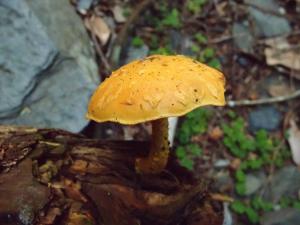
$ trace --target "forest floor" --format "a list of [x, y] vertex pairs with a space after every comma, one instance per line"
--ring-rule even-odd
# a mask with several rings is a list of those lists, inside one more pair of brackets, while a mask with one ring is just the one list
[[[115, 69], [127, 62], [153, 54], [180, 54], [187, 55], [222, 71], [226, 78], [226, 93], [227, 105], [223, 107], [204, 107], [193, 111], [179, 119], [173, 148], [180, 164], [188, 170], [193, 170], [196, 176], [214, 179], [213, 192], [220, 193], [224, 201], [229, 224], [258, 224], [269, 225], [274, 224], [295, 225], [299, 222], [300, 198], [300, 85], [300, 2], [296, 0], [240, 0], [209, 0], [155, 1], [150, 0], [130, 1], [104, 1], [79, 0], [74, 5], [81, 16], [89, 32], [96, 51], [100, 74], [103, 81]], [[145, 124], [134, 126], [123, 126], [111, 123], [99, 124], [92, 123], [82, 132], [89, 137], [99, 137], [108, 139], [143, 140], [149, 138], [149, 126]]]

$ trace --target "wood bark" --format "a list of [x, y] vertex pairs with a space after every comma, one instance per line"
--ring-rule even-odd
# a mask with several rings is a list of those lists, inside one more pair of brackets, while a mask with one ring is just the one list
[[149, 146], [148, 142], [126, 141], [105, 141], [88, 139], [83, 136], [60, 130], [27, 128], [0, 126], [0, 225], [34, 224], [43, 225], [57, 224], [80, 225], [86, 224], [117, 225], [221, 225], [223, 220], [221, 203], [213, 201], [209, 196], [208, 187], [206, 182], [193, 179], [193, 176], [176, 165], [176, 161], [171, 159], [165, 172], [155, 175], [145, 175], [137, 174], [134, 170], [134, 161], [136, 157], [140, 157], [147, 154]]

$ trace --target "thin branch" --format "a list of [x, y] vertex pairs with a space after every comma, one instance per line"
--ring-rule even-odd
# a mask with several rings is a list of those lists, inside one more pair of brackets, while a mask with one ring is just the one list
[[155, 0], [143, 0], [136, 6], [132, 13], [123, 26], [119, 33], [117, 38], [110, 58], [113, 65], [116, 66], [118, 62], [120, 57], [121, 49], [126, 41], [127, 39], [128, 32], [131, 25], [135, 23], [141, 13], [148, 5], [154, 1]]
[[110, 73], [112, 70], [112, 68], [104, 54], [101, 47], [98, 42], [98, 41], [94, 32], [92, 30], [91, 35], [92, 39], [95, 46], [96, 51], [100, 58], [107, 72]]
[[116, 44], [121, 45], [123, 45], [125, 41], [128, 38], [126, 38], [129, 28], [136, 20], [141, 13], [153, 0], [144, 0], [140, 2], [133, 11], [129, 18], [127, 20], [125, 24], [123, 25], [121, 30], [120, 31], [116, 41]]
[[255, 105], [268, 104], [281, 102], [291, 100], [300, 97], [300, 90], [298, 90], [289, 95], [281, 96], [270, 98], [264, 98], [256, 100], [245, 100], [235, 101], [231, 100], [227, 101], [227, 105], [230, 107], [243, 106], [251, 106]]

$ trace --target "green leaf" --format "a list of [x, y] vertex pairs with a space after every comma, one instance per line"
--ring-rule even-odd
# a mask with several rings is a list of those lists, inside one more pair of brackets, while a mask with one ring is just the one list
[[196, 40], [199, 44], [206, 44], [207, 43], [207, 39], [203, 34], [199, 33], [198, 33], [194, 36]]
[[202, 7], [206, 2], [208, 0], [188, 0], [187, 3], [187, 9], [191, 12], [195, 14], [195, 13], [199, 13], [200, 12]]
[[162, 21], [162, 23], [163, 25], [175, 28], [180, 28], [181, 26], [180, 18], [179, 17], [180, 15], [177, 9], [175, 8], [173, 8], [170, 13], [165, 16], [165, 17]]
[[176, 154], [177, 158], [181, 159], [185, 157], [186, 157], [186, 152], [184, 148], [185, 147], [180, 146], [176, 148]]
[[214, 49], [212, 48], [210, 48], [208, 47], [204, 49], [203, 54], [203, 55], [206, 59], [210, 59], [214, 57], [215, 53]]
[[262, 158], [256, 158], [258, 159], [247, 160], [248, 166], [249, 168], [254, 169], [258, 169], [262, 167], [263, 166], [263, 162]]
[[237, 114], [232, 110], [228, 110], [226, 114], [232, 119], [235, 119], [237, 116]]
[[171, 50], [170, 46], [166, 45], [168, 46], [162, 47], [158, 47], [160, 48], [152, 50], [151, 49], [150, 54], [155, 54], [168, 55], [173, 54], [172, 50]]
[[198, 53], [200, 51], [200, 47], [199, 46], [194, 44], [194, 45], [191, 46], [191, 51], [195, 52], [193, 53]]
[[236, 187], [235, 185], [236, 191], [237, 193], [242, 196], [245, 195], [246, 191], [246, 188], [245, 183], [236, 183]]
[[230, 207], [231, 205], [232, 210], [238, 214], [242, 214], [246, 212], [246, 208], [247, 208], [245, 204], [242, 202], [237, 200], [235, 201], [232, 203], [231, 203]]
[[180, 160], [180, 165], [184, 167], [189, 170], [193, 170], [194, 162], [194, 161], [188, 158], [184, 158]]
[[196, 144], [191, 144], [187, 146], [189, 150], [189, 152], [193, 154], [195, 156], [200, 156], [202, 153], [202, 149]]
[[255, 210], [262, 210], [266, 212], [269, 211], [273, 210], [273, 204], [269, 202], [264, 201], [261, 197], [260, 197], [257, 196], [252, 199], [251, 204]]
[[135, 36], [132, 40], [132, 45], [135, 47], [141, 47], [144, 43], [143, 39], [139, 38], [141, 37]]
[[300, 211], [300, 201], [297, 201], [293, 202], [293, 208], [299, 209]]
[[246, 176], [244, 172], [245, 171], [243, 171], [239, 169], [238, 169], [235, 174], [235, 179], [236, 177], [237, 181], [241, 182], [245, 182], [246, 178]]
[[259, 222], [259, 216], [257, 212], [252, 208], [251, 207], [247, 207], [246, 210], [246, 214], [248, 218], [251, 223], [255, 224]]

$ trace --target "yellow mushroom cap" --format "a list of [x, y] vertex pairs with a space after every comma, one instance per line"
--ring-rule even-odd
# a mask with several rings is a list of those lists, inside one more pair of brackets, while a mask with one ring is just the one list
[[188, 57], [181, 55], [169, 56], [157, 55], [153, 55], [144, 59], [134, 61], [122, 67], [115, 71], [100, 85], [91, 98], [88, 108], [87, 118], [99, 122], [109, 121], [118, 122], [124, 124], [133, 124], [168, 117], [183, 115], [192, 110], [200, 106], [209, 105], [215, 105], [220, 106], [225, 104], [224, 93], [225, 78], [221, 72]]

